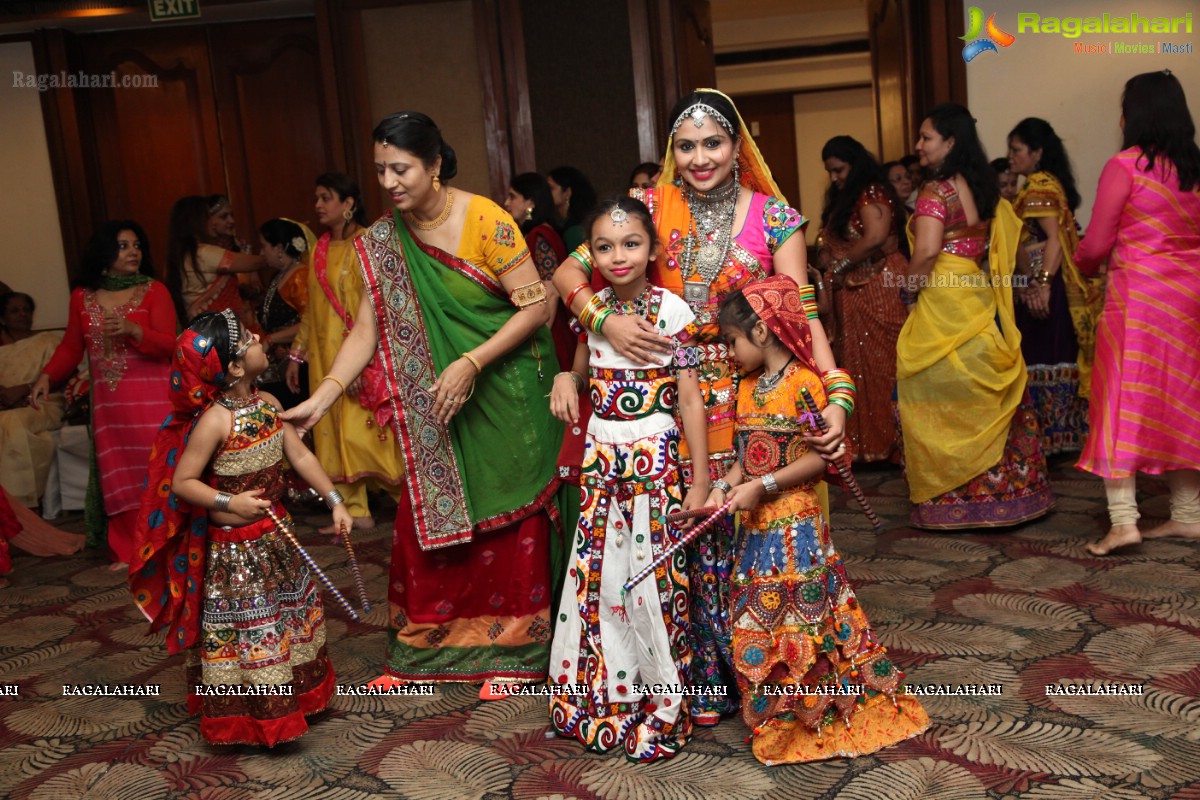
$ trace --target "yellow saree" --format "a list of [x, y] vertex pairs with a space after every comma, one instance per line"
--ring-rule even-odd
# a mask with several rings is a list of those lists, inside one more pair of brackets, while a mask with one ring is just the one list
[[1027, 376], [1014, 317], [1011, 283], [1021, 222], [1008, 202], [1001, 199], [991, 226], [987, 273], [972, 259], [941, 251], [933, 267], [928, 286], [921, 289], [918, 301], [901, 330], [897, 343], [898, 396], [911, 501], [920, 504], [959, 487], [1002, 461], [1012, 421], [1025, 391]]

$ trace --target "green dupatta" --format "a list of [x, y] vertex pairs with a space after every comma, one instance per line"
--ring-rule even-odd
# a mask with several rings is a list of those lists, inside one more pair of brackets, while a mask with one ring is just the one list
[[447, 428], [433, 420], [431, 384], [449, 364], [493, 336], [516, 311], [498, 280], [475, 266], [415, 240], [397, 212], [378, 220], [356, 244], [378, 324], [379, 348], [409, 479], [408, 483], [420, 546], [426, 550], [470, 541], [475, 529], [481, 533], [516, 522], [545, 507], [556, 518], [555, 493], [559, 485], [556, 463], [563, 436], [563, 424], [551, 415], [546, 397], [550, 393], [556, 366], [550, 331], [542, 325], [531, 338], [487, 367], [476, 380], [474, 394]]

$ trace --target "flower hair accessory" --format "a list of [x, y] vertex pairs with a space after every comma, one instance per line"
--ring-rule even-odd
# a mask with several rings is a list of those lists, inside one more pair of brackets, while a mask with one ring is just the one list
[[616, 225], [624, 225], [628, 219], [628, 213], [623, 209], [618, 206], [612, 209], [609, 214], [610, 220]]
[[291, 243], [292, 247], [299, 253], [305, 252], [307, 245], [306, 239], [302, 236], [296, 236], [292, 238]]
[[706, 117], [711, 116], [730, 135], [736, 137], [736, 130], [730, 121], [714, 107], [705, 103], [696, 103], [684, 110], [672, 125], [671, 131], [672, 137], [685, 120], [690, 119], [694, 126], [698, 128], [702, 126]]

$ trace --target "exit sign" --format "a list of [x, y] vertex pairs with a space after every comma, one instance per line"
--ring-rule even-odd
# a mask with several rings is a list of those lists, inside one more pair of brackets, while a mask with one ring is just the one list
[[200, 17], [199, 0], [148, 0], [150, 19], [155, 22], [194, 18]]

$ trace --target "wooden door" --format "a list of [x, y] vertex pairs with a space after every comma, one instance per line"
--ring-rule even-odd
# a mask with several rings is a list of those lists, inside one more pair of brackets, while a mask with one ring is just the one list
[[151, 251], [160, 274], [165, 270], [167, 225], [172, 204], [185, 195], [226, 194], [232, 201], [239, 238], [257, 245], [257, 227], [274, 216], [285, 216], [304, 222], [312, 219], [313, 178], [340, 162], [331, 153], [320, 89], [320, 72], [315, 24], [311, 18], [95, 34], [80, 38], [84, 62], [90, 72], [155, 76], [157, 87], [98, 90], [89, 99], [96, 140], [87, 149], [89, 161], [97, 165], [95, 191], [101, 198], [102, 218], [133, 218], [143, 225], [151, 241]]
[[[738, 96], [733, 98], [738, 110], [755, 141], [783, 194], [789, 202], [799, 209], [800, 195], [795, 126], [795, 113], [792, 92]], [[812, 216], [812, 210], [808, 210], [807, 216]]]
[[88, 159], [99, 168], [100, 187], [92, 187], [101, 198], [104, 218], [133, 218], [147, 231], [155, 263], [161, 275], [166, 265], [166, 233], [171, 206], [181, 195], [226, 192], [210, 60], [203, 29], [191, 27], [150, 31], [127, 31], [81, 37], [84, 63], [89, 72], [156, 77], [157, 87], [98, 90], [89, 96], [95, 137]]
[[211, 26], [208, 30], [217, 107], [219, 111], [225, 183], [235, 214], [239, 236], [257, 246], [257, 228], [270, 218], [284, 216], [311, 225], [313, 218], [313, 180], [339, 162], [330, 151], [321, 99], [318, 48], [315, 26], [311, 18]]

